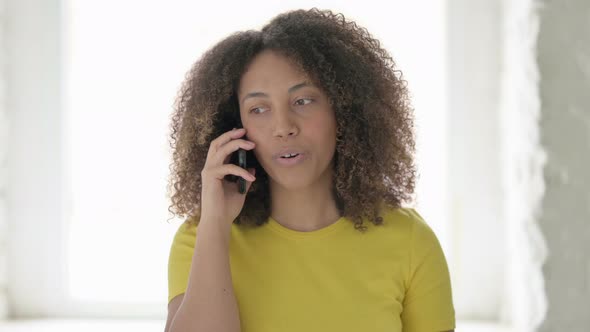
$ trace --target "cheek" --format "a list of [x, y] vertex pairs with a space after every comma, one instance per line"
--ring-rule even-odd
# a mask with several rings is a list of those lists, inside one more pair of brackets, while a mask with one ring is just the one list
[[324, 139], [335, 139], [336, 129], [336, 123], [334, 117], [327, 115], [317, 119], [317, 121], [313, 122], [312, 126], [313, 132], [321, 134]]
[[260, 144], [265, 140], [263, 138], [262, 140], [263, 132], [261, 128], [257, 128], [255, 125], [249, 124], [251, 125], [245, 125], [246, 130], [246, 134], [244, 138], [245, 139], [253, 142], [256, 144], [256, 148], [259, 148]]
[[267, 139], [266, 140], [263, 138], [264, 134], [260, 129], [254, 126], [250, 125], [249, 126], [245, 126], [247, 133], [244, 138], [245, 140], [250, 141], [255, 143], [255, 148], [251, 151], [259, 161], [261, 157], [260, 158], [259, 153], [264, 155], [266, 150], [265, 147]]

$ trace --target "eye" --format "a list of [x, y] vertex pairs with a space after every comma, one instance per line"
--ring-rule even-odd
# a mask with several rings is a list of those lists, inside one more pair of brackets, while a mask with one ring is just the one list
[[255, 108], [251, 110], [250, 109], [250, 113], [260, 114], [262, 112], [255, 112], [256, 110], [260, 110], [264, 108], [256, 107], [258, 108]]
[[297, 100], [296, 100], [295, 104], [299, 105], [297, 106], [302, 106], [307, 104], [308, 103], [302, 104], [298, 102], [307, 100], [311, 102], [312, 101], [314, 100], [310, 98], [302, 98]]

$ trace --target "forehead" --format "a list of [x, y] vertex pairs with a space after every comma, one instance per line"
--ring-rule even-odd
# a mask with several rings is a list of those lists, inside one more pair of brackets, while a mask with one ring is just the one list
[[265, 50], [258, 54], [249, 65], [240, 80], [238, 94], [247, 93], [249, 89], [278, 88], [288, 85], [290, 86], [301, 81], [308, 80], [309, 76], [302, 70], [290, 59], [272, 50]]

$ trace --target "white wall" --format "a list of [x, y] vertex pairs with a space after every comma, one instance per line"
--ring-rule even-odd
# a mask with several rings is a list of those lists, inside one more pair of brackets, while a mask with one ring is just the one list
[[454, 290], [456, 311], [471, 319], [494, 321], [499, 319], [504, 283], [506, 237], [505, 232], [506, 223], [502, 216], [504, 208], [501, 191], [500, 138], [499, 125], [500, 75], [502, 48], [501, 32], [502, 16], [500, 1], [478, 0], [450, 0], [448, 10], [448, 26], [449, 44], [448, 65], [449, 117], [448, 121], [449, 145], [449, 184], [452, 195], [449, 200], [451, 225], [453, 230], [451, 238], [451, 274]]
[[[7, 152], [6, 188], [8, 195], [7, 207], [8, 231], [1, 234], [9, 234], [6, 256], [9, 267], [6, 279], [10, 287], [7, 292], [11, 306], [9, 316], [15, 309], [14, 293], [20, 294], [18, 303], [28, 307], [31, 312], [38, 312], [41, 307], [54, 307], [53, 303], [57, 300], [56, 292], [63, 281], [59, 277], [59, 266], [56, 262], [63, 253], [60, 245], [64, 243], [59, 221], [63, 220], [61, 171], [62, 153], [60, 149], [62, 119], [58, 116], [62, 98], [61, 94], [60, 13], [60, 0], [10, 0], [5, 2], [6, 56], [5, 67], [8, 86], [6, 92], [6, 106], [10, 130], [10, 143]], [[25, 233], [13, 232], [17, 225], [28, 229]], [[35, 258], [23, 260], [27, 256]]]

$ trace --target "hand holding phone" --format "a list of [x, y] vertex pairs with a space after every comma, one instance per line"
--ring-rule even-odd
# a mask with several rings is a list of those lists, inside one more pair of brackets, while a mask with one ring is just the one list
[[[245, 201], [245, 194], [256, 179], [253, 168], [248, 169], [245, 156], [247, 151], [255, 148], [255, 143], [250, 144], [247, 139], [240, 139], [245, 133], [245, 129], [225, 132], [211, 142], [205, 164], [201, 173], [201, 221], [206, 220], [213, 222], [227, 222], [226, 226], [230, 225], [240, 213]], [[236, 193], [236, 181], [238, 189]]]

